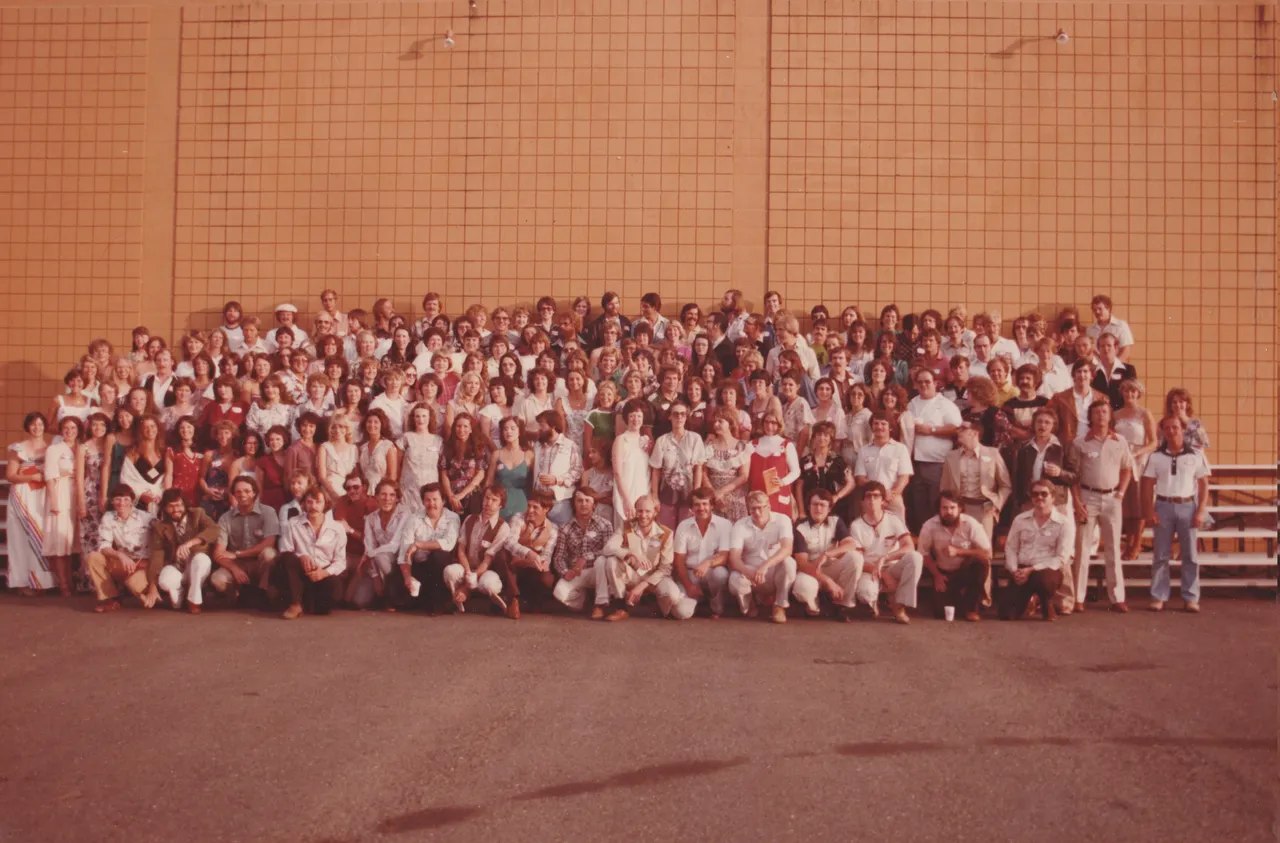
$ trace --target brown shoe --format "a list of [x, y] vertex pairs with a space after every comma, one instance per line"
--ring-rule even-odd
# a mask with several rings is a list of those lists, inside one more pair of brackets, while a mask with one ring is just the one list
[[189, 614], [196, 615], [201, 614], [202, 609], [200, 604], [188, 603], [187, 607]]
[[1126, 602], [1120, 601], [1122, 602], [1113, 603], [1110, 608], [1111, 611], [1119, 613], [1128, 613], [1129, 610]]
[[1184, 611], [1190, 613], [1201, 613], [1200, 604], [1197, 602], [1184, 602]]
[[1082, 600], [1081, 602], [1076, 603], [1073, 609], [1073, 613], [1083, 613], [1086, 611], [1085, 604]]
[[115, 611], [120, 609], [121, 605], [118, 599], [113, 598], [100, 602], [94, 606], [95, 613], [106, 613]]
[[772, 610], [771, 619], [774, 624], [785, 624], [787, 621], [786, 609], [775, 605]]
[[981, 615], [977, 612], [971, 612], [965, 614], [965, 620], [969, 622], [979, 622], [981, 619]]
[[610, 622], [616, 622], [624, 620], [628, 618], [630, 614], [624, 609], [620, 608], [615, 610], [605, 617], [605, 621]]
[[758, 605], [753, 601], [746, 613], [745, 617], [752, 619], [758, 617], [759, 612]]
[[290, 606], [282, 613], [282, 618], [286, 620], [293, 620], [299, 618], [303, 613], [302, 605], [295, 604]]
[[1165, 607], [1165, 602], [1160, 600], [1153, 600], [1149, 603], [1148, 610], [1154, 612], [1162, 612]]
[[505, 613], [506, 617], [513, 620], [519, 620], [521, 616], [519, 602], [518, 598], [514, 598], [507, 604]]
[[910, 620], [907, 614], [905, 607], [901, 606], [897, 606], [892, 609], [894, 621], [900, 624], [906, 625], [910, 624]]
[[1055, 607], [1050, 600], [1050, 602], [1046, 603], [1043, 614], [1043, 620], [1046, 622], [1054, 622], [1057, 618], [1057, 612]]
[[595, 605], [592, 610], [590, 616], [592, 620], [601, 620], [605, 618], [605, 612], [603, 607], [599, 605]]

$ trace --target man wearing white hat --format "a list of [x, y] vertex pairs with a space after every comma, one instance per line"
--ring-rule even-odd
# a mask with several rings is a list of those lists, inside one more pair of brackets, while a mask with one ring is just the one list
[[[294, 348], [309, 348], [309, 335], [297, 324], [297, 317], [298, 309], [292, 303], [284, 303], [277, 306], [275, 310], [275, 317], [279, 327], [289, 327], [295, 336]], [[275, 328], [267, 333], [265, 340], [269, 353], [273, 354], [278, 352], [279, 348], [276, 342], [276, 334], [280, 328]]]

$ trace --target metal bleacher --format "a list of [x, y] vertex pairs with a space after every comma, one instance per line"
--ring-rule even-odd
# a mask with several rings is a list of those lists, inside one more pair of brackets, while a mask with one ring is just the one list
[[[1210, 512], [1215, 524], [1198, 533], [1202, 586], [1228, 588], [1277, 588], [1277, 466], [1257, 465], [1214, 465], [1210, 488]], [[1150, 585], [1152, 528], [1144, 531], [1144, 550], [1136, 561], [1124, 562], [1126, 586], [1141, 587]], [[8, 484], [3, 475], [3, 463], [0, 463], [0, 571], [7, 571], [7, 536], [5, 529], [7, 510]], [[1103, 560], [1096, 556], [1090, 560], [1101, 584]], [[1173, 564], [1175, 572], [1179, 566], [1175, 549]]]

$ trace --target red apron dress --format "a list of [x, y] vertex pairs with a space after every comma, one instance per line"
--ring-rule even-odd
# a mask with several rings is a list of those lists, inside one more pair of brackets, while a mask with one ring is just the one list
[[[765, 457], [756, 452], [752, 453], [749, 466], [749, 488], [753, 491], [766, 491], [765, 472], [772, 468], [779, 479], [786, 476], [788, 472], [785, 445], [777, 455]], [[793, 518], [791, 489], [789, 484], [770, 495], [770, 506], [772, 511], [782, 514], [789, 518]]]

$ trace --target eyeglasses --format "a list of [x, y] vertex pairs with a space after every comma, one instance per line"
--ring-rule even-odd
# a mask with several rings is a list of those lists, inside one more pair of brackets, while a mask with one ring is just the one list
[[1032, 492], [1031, 497], [1034, 499], [1048, 498], [1052, 495], [1046, 491], [1038, 491], [1036, 492]]

